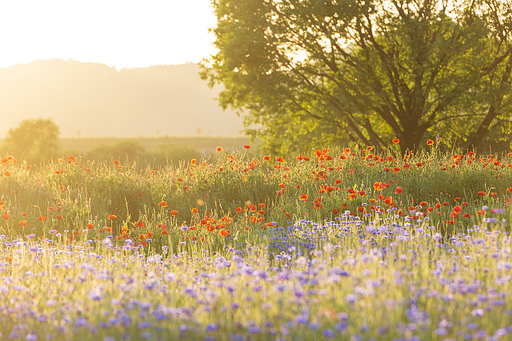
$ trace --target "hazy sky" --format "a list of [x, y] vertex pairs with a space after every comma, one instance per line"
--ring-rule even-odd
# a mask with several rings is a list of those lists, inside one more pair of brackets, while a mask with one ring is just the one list
[[216, 22], [209, 0], [51, 0], [0, 0], [0, 68], [22, 63], [30, 63], [35, 60], [51, 59], [55, 58], [66, 59], [70, 58], [77, 61], [103, 63], [117, 68], [146, 67], [151, 65], [172, 64], [180, 64], [188, 61], [197, 62], [213, 53], [213, 35], [207, 32], [208, 28], [215, 26]]

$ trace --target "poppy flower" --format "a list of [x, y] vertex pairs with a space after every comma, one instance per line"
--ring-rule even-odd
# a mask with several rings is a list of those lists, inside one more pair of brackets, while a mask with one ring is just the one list
[[282, 163], [283, 161], [284, 163], [284, 158], [282, 157], [277, 157], [276, 159], [277, 161]]
[[308, 197], [308, 195], [303, 193], [304, 194], [301, 194], [299, 199], [302, 201], [307, 201]]
[[485, 196], [486, 194], [487, 193], [483, 191], [479, 191], [478, 194], [482, 195], [480, 196]]
[[400, 140], [398, 139], [394, 139], [391, 141], [395, 144], [399, 144], [400, 142]]
[[250, 149], [251, 148], [250, 145], [244, 145], [245, 150], [246, 149]]
[[430, 139], [427, 140], [427, 145], [429, 145], [429, 146], [434, 144], [434, 141]]
[[264, 159], [262, 160], [269, 161], [271, 160], [270, 156], [266, 155], [262, 158]]
[[216, 148], [216, 152], [220, 152], [223, 151], [223, 148], [219, 146]]
[[38, 219], [38, 220], [43, 221], [43, 222], [47, 220], [47, 217], [43, 216], [39, 216]]
[[166, 202], [165, 201], [161, 201], [158, 205], [163, 207], [167, 207], [168, 206]]
[[115, 215], [111, 214], [106, 218], [110, 220], [112, 219], [115, 219], [117, 217]]
[[398, 187], [395, 189], [395, 193], [397, 194], [401, 194], [403, 191], [404, 190], [400, 187]]
[[192, 208], [191, 212], [192, 214], [196, 214], [198, 211], [198, 209], [196, 208]]
[[396, 173], [400, 171], [401, 169], [398, 167], [394, 167], [393, 171], [395, 172], [393, 173]]
[[179, 212], [176, 210], [171, 210], [171, 212], [170, 212], [172, 216], [174, 216]]
[[191, 162], [192, 165], [194, 165], [198, 162], [197, 161], [196, 159], [192, 159]]

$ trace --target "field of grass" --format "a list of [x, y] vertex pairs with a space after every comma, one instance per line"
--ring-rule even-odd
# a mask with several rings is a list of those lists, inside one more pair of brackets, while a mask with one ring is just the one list
[[249, 147], [221, 150], [206, 159], [191, 159], [159, 168], [114, 160], [106, 162], [92, 161], [70, 155], [36, 166], [8, 156], [2, 159], [0, 174], [0, 339], [13, 340], [324, 340], [510, 340], [512, 336], [512, 268], [510, 238], [512, 175], [512, 156], [466, 153], [442, 153], [431, 143], [422, 152], [401, 154], [397, 145], [383, 153], [371, 149], [331, 148], [289, 158], [255, 155]]

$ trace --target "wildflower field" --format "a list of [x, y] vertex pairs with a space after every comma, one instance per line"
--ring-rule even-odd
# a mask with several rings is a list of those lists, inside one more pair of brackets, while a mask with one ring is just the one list
[[227, 151], [218, 146], [216, 156], [205, 160], [189, 160], [158, 169], [120, 162], [91, 162], [72, 156], [32, 166], [11, 156], [1, 159], [0, 180], [0, 340], [430, 340], [512, 340], [512, 269], [510, 232], [512, 193], [512, 154], [441, 153], [430, 139], [421, 152], [402, 154], [396, 143], [384, 153], [371, 149], [330, 148], [288, 158], [252, 154], [249, 147]]

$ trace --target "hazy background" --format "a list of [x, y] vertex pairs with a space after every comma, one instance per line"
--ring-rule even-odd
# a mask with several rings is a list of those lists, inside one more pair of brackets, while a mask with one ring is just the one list
[[61, 138], [115, 137], [119, 138], [181, 136], [242, 136], [241, 119], [232, 112], [223, 112], [214, 100], [220, 88], [209, 89], [204, 81], [200, 81], [198, 62], [214, 53], [214, 37], [208, 30], [216, 25], [216, 19], [210, 6], [210, 0], [153, 0], [135, 1], [113, 0], [46, 0], [0, 1], [0, 139], [4, 138], [8, 130], [26, 119], [51, 119], [58, 125]]
[[230, 111], [223, 112], [215, 99], [220, 88], [211, 89], [199, 77], [199, 65], [192, 63], [177, 65], [164, 65], [120, 70], [103, 64], [54, 59], [47, 61], [39, 61], [0, 69], [0, 138], [3, 138], [9, 129], [19, 124], [20, 120], [32, 118], [51, 118], [59, 127], [61, 137], [95, 137], [186, 136], [241, 136], [243, 128], [240, 117]]

